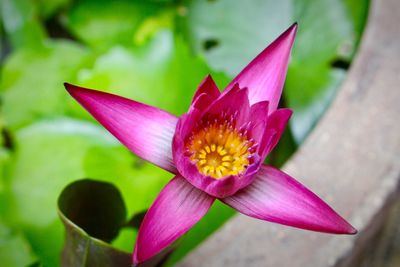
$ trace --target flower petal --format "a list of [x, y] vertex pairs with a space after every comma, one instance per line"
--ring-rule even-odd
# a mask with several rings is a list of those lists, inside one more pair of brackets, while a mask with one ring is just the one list
[[186, 232], [205, 215], [213, 203], [215, 199], [202, 191], [194, 187], [181, 176], [177, 176], [166, 185], [150, 208], [145, 216], [139, 231], [135, 248], [133, 255], [133, 260], [135, 264], [141, 263], [149, 259], [161, 251]]
[[263, 158], [273, 150], [278, 143], [280, 139], [293, 112], [291, 109], [285, 109], [280, 109], [276, 110], [268, 117], [267, 126], [263, 137], [263, 141], [260, 148], [261, 152]]
[[192, 104], [201, 94], [207, 94], [210, 98], [214, 100], [218, 98], [220, 94], [220, 92], [217, 86], [211, 76], [212, 75], [207, 75], [201, 83], [198, 88], [192, 100]]
[[[268, 108], [269, 102], [267, 101], [263, 101], [255, 104], [251, 106], [249, 121], [250, 121], [250, 126], [247, 128], [249, 128], [251, 132], [251, 136], [257, 143], [261, 145], [262, 139], [263, 141], [264, 133], [265, 133], [268, 120]], [[260, 146], [259, 150], [260, 150], [261, 146]]]
[[291, 177], [279, 170], [269, 166], [262, 166], [258, 175], [252, 184], [230, 197], [221, 200], [235, 209], [246, 215], [260, 219], [309, 230], [331, 233], [344, 234], [355, 234], [356, 230], [323, 201], [317, 196]]
[[234, 116], [236, 121], [237, 126], [241, 126], [249, 121], [250, 107], [248, 97], [248, 88], [240, 88], [236, 84], [229, 93], [223, 95], [215, 101], [208, 108], [205, 112], [206, 116], [213, 117], [220, 117], [221, 114], [224, 114], [228, 116]]
[[160, 167], [173, 173], [177, 172], [172, 159], [172, 140], [178, 118], [163, 110], [121, 97], [114, 95], [94, 90], [84, 88], [65, 83], [65, 86], [68, 91], [83, 107], [91, 113], [93, 117], [97, 120], [122, 143], [135, 154], [144, 159]]
[[290, 52], [293, 44], [297, 29], [297, 24], [294, 24], [282, 34], [243, 69], [237, 77], [236, 76], [227, 87], [225, 91], [231, 90], [231, 89], [237, 82], [241, 88], [246, 87], [249, 89], [249, 100], [251, 105], [261, 101], [269, 101], [269, 113], [272, 113], [277, 108], [281, 95], [290, 56]]

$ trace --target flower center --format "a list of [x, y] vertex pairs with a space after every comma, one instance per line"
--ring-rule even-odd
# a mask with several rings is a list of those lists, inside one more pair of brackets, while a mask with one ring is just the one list
[[250, 158], [253, 152], [253, 142], [249, 140], [245, 134], [237, 131], [231, 122], [225, 121], [221, 123], [217, 121], [215, 121], [195, 132], [193, 134], [188, 140], [186, 147], [191, 159], [193, 163], [195, 163], [200, 173], [217, 179], [231, 175], [240, 175], [245, 171], [250, 162]]

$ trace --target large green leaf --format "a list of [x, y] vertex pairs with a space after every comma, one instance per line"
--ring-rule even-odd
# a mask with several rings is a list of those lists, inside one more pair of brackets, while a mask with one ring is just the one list
[[0, 90], [2, 94], [3, 105], [2, 109], [6, 126], [12, 129], [16, 129], [42, 117], [56, 116], [64, 113], [67, 99], [69, 98], [62, 85], [66, 81], [74, 81], [77, 70], [85, 64], [88, 59], [88, 51], [73, 43], [64, 41], [58, 41], [49, 43], [39, 49], [34, 49], [28, 48], [19, 50], [12, 54], [8, 57], [2, 70], [2, 79], [0, 85]]

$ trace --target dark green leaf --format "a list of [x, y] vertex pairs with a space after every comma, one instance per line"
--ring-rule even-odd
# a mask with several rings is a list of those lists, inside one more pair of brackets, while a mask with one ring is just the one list
[[91, 236], [102, 240], [108, 242], [115, 238], [120, 228], [125, 224], [126, 210], [122, 197], [117, 189], [113, 185], [106, 183], [87, 179], [77, 181], [67, 186], [60, 195], [58, 203], [59, 209], [68, 219], [81, 228]]
[[61, 266], [86, 266], [111, 267], [115, 266], [122, 267], [131, 265], [131, 255], [115, 249], [105, 242], [105, 240], [110, 240], [115, 237], [125, 220], [126, 211], [122, 197], [118, 190], [111, 183], [100, 182], [86, 179], [74, 182], [66, 187], [62, 192], [58, 201], [59, 209], [59, 213], [66, 230], [66, 239], [64, 248], [62, 254]]

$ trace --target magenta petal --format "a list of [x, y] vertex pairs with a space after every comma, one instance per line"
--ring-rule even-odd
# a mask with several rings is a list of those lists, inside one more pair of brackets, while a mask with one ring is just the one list
[[215, 101], [212, 104], [206, 111], [207, 116], [216, 117], [222, 114], [230, 115], [234, 115], [236, 122], [239, 127], [243, 124], [249, 122], [250, 108], [248, 97], [248, 88], [240, 88], [236, 84], [229, 92], [223, 95]]
[[263, 141], [261, 145], [261, 152], [263, 159], [267, 154], [273, 150], [278, 143], [280, 139], [293, 112], [291, 109], [285, 109], [280, 109], [276, 110], [268, 117], [267, 126], [266, 130], [264, 134]]
[[225, 91], [230, 90], [237, 82], [241, 88], [247, 87], [249, 90], [249, 100], [251, 105], [261, 101], [269, 101], [269, 113], [272, 113], [277, 107], [280, 99], [289, 61], [291, 48], [293, 44], [297, 29], [297, 24], [294, 24], [282, 34], [244, 68], [238, 76], [234, 78]]
[[94, 90], [87, 89], [65, 83], [65, 86], [69, 93], [105, 127], [110, 132], [122, 143], [133, 152], [140, 157], [160, 167], [173, 173], [177, 172], [172, 159], [172, 141], [176, 125], [178, 118], [163, 110], [121, 97], [114, 95]]
[[133, 255], [133, 260], [136, 265], [149, 259], [154, 256], [181, 236], [186, 232], [205, 215], [213, 203], [215, 199], [202, 191], [194, 187], [181, 176], [177, 176], [169, 182], [160, 193], [155, 201], [146, 214], [140, 227]]
[[201, 94], [205, 94], [207, 95], [213, 100], [217, 99], [219, 97], [220, 93], [220, 92], [217, 86], [211, 76], [212, 75], [207, 75], [201, 83], [198, 88], [192, 100], [192, 104]]
[[357, 231], [331, 208], [317, 196], [291, 177], [279, 170], [269, 166], [263, 165], [253, 183], [244, 189], [232, 196], [221, 200], [225, 203], [246, 215], [260, 219], [286, 225], [314, 231], [342, 234], [355, 234]]
[[[263, 101], [257, 103], [252, 106], [251, 107], [249, 121], [250, 119], [250, 126], [249, 128], [251, 132], [251, 136], [256, 142], [261, 144], [263, 139], [267, 124], [268, 120], [268, 108], [269, 102], [267, 101]], [[261, 145], [260, 148], [262, 148]]]

